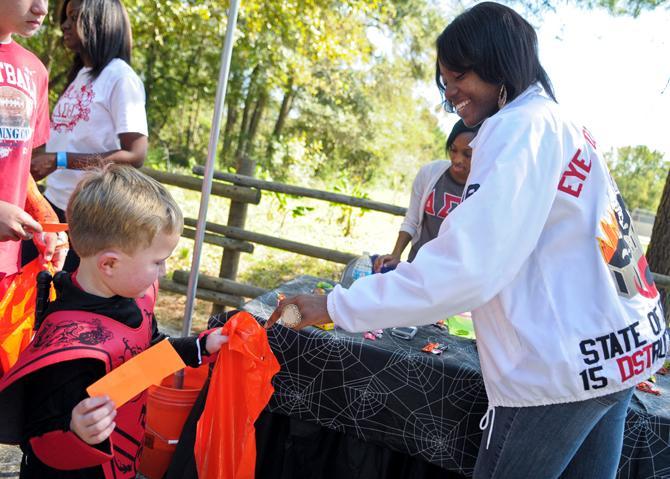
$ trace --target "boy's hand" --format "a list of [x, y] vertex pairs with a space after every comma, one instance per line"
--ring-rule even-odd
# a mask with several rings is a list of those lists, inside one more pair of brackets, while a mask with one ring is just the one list
[[116, 425], [114, 421], [117, 413], [114, 403], [106, 396], [98, 396], [91, 398], [87, 398], [78, 403], [73, 409], [70, 425], [70, 429], [81, 439], [88, 444], [95, 445], [103, 442], [111, 435]]
[[56, 271], [61, 271], [65, 261], [68, 251], [69, 244], [66, 233], [50, 233], [38, 234], [33, 237], [33, 241], [35, 244], [39, 253], [40, 264], [44, 269], [50, 261]]
[[228, 337], [221, 334], [223, 328], [218, 328], [218, 329], [208, 334], [206, 340], [206, 348], [209, 354], [213, 354], [219, 351], [224, 343], [228, 343]]

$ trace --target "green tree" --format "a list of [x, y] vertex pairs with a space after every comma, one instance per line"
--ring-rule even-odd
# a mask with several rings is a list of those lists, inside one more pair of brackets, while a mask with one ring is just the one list
[[[568, 1], [568, 3], [573, 3], [580, 7], [592, 9], [593, 8], [604, 8], [614, 15], [630, 15], [636, 17], [644, 10], [651, 10], [662, 6], [666, 7], [670, 5], [670, 0], [572, 0], [572, 2]], [[518, 0], [509, 3], [515, 3], [524, 5], [536, 13], [540, 13], [545, 10], [554, 8], [558, 2], [557, 0]]]
[[647, 146], [628, 146], [617, 149], [616, 155], [612, 153], [606, 155], [610, 166], [611, 173], [617, 184], [627, 205], [631, 210], [638, 208], [654, 211], [658, 208], [668, 167], [662, 153], [650, 150]]

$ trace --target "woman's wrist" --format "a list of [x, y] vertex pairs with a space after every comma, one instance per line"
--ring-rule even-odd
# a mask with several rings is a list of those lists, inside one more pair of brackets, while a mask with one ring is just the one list
[[56, 167], [56, 169], [67, 169], [68, 167], [68, 157], [67, 152], [61, 151], [54, 153], [54, 159]]

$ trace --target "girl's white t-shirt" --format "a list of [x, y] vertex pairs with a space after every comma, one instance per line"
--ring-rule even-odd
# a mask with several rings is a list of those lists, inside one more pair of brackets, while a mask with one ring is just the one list
[[[46, 152], [86, 153], [90, 154], [101, 153], [121, 149], [119, 135], [123, 133], [137, 133], [148, 136], [144, 87], [140, 78], [126, 62], [120, 59], [113, 59], [103, 70], [95, 81], [89, 76], [90, 68], [85, 67], [80, 70], [76, 77], [59, 99], [52, 113], [50, 138], [46, 145]], [[69, 198], [85, 171], [64, 169], [55, 171], [47, 177], [46, 197], [59, 208], [65, 209]]]

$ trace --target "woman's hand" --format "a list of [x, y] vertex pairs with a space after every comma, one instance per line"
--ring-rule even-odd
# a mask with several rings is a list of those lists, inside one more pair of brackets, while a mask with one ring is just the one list
[[38, 181], [56, 170], [56, 157], [54, 153], [41, 153], [32, 157], [31, 162], [31, 174], [36, 181]]
[[103, 442], [111, 435], [116, 425], [114, 421], [117, 413], [114, 403], [106, 396], [96, 396], [98, 397], [87, 398], [78, 403], [73, 409], [70, 425], [70, 430], [74, 432], [78, 437], [88, 444], [95, 445]]
[[385, 255], [381, 255], [377, 257], [374, 263], [373, 268], [373, 272], [377, 273], [381, 272], [382, 268], [387, 267], [395, 268], [400, 262], [400, 257], [393, 254], [389, 254]]
[[277, 307], [265, 324], [265, 329], [269, 328], [280, 319], [282, 311], [287, 305], [292, 304], [296, 305], [300, 312], [300, 323], [291, 329], [301, 329], [307, 326], [326, 324], [332, 322], [327, 310], [327, 295], [299, 295], [294, 297], [285, 299], [280, 301]]
[[42, 229], [41, 225], [30, 216], [27, 212], [13, 204], [4, 201], [0, 201], [0, 241], [15, 241], [31, 239], [34, 233], [41, 233]]
[[223, 344], [227, 343], [229, 339], [228, 336], [222, 335], [222, 328], [218, 328], [207, 335], [206, 342], [206, 349], [209, 354], [214, 354], [220, 350]]

